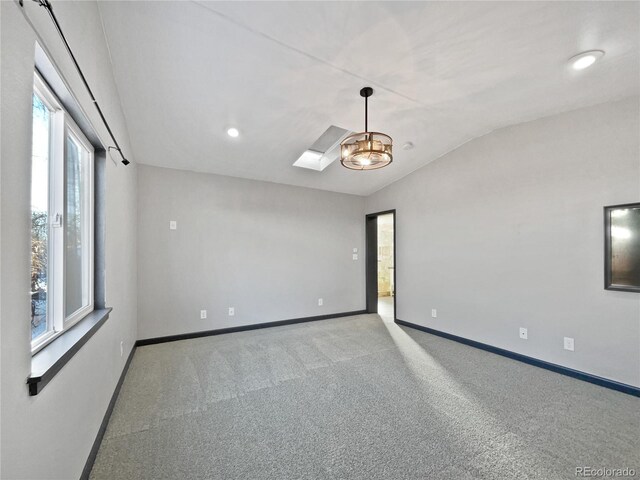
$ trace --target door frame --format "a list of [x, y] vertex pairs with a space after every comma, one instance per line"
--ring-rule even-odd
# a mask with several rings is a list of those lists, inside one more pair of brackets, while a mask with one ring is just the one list
[[393, 214], [393, 250], [394, 270], [393, 274], [394, 292], [394, 321], [396, 320], [397, 304], [397, 286], [396, 277], [397, 259], [396, 255], [397, 223], [396, 209], [390, 209], [365, 215], [365, 238], [366, 252], [365, 256], [366, 268], [365, 278], [366, 296], [366, 309], [367, 313], [378, 313], [378, 258], [377, 217], [382, 215]]

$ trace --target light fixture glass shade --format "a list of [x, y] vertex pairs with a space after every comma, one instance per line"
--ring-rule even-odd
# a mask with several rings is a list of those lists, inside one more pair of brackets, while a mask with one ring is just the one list
[[341, 162], [344, 167], [355, 170], [371, 170], [384, 167], [390, 164], [393, 160], [392, 151], [392, 138], [386, 134], [375, 132], [363, 132], [353, 134], [345, 138], [341, 143]]

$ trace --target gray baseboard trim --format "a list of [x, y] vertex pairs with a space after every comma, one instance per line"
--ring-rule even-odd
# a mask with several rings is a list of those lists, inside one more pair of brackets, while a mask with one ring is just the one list
[[97, 434], [84, 467], [79, 480], [88, 480], [107, 427], [110, 418], [112, 413], [118, 396], [137, 347], [135, 344], [131, 350], [116, 386]]
[[411, 328], [477, 348], [512, 359], [584, 381], [604, 387], [625, 393], [633, 396], [640, 397], [640, 388], [573, 369], [524, 355], [504, 349], [451, 334], [420, 325], [404, 321], [399, 319], [395, 319], [395, 323], [399, 325]]
[[305, 317], [255, 324], [244, 325], [219, 329], [202, 331], [152, 338], [143, 339], [136, 341], [136, 346], [142, 346], [195, 338], [245, 331], [300, 323], [351, 316], [365, 314], [367, 310], [357, 310], [359, 311], [344, 312], [317, 316]]

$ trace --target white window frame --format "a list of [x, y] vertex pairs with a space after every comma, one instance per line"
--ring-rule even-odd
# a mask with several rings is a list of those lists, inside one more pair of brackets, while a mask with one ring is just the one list
[[[85, 207], [89, 217], [87, 222], [83, 226], [85, 230], [85, 238], [89, 239], [84, 252], [83, 265], [83, 272], [86, 272], [88, 276], [88, 304], [75, 312], [67, 318], [63, 308], [61, 318], [63, 318], [63, 329], [68, 329], [84, 317], [94, 309], [94, 237], [93, 239], [94, 228], [94, 148], [70, 116], [66, 114], [65, 123], [64, 145], [66, 150], [66, 138], [69, 135], [87, 151], [89, 156], [88, 161], [88, 174], [86, 179], [89, 183], [89, 189], [88, 198], [81, 200], [86, 201]], [[64, 257], [61, 258], [64, 264]]]
[[[31, 350], [33, 355], [50, 343], [94, 310], [94, 218], [95, 214], [94, 199], [95, 195], [94, 182], [94, 148], [36, 70], [34, 77], [34, 91], [50, 111], [49, 192], [49, 250], [47, 296], [47, 331], [31, 341]], [[89, 155], [88, 164], [89, 197], [86, 206], [89, 218], [84, 227], [88, 243], [83, 265], [88, 271], [88, 304], [66, 318], [65, 313], [65, 277], [64, 244], [65, 179], [66, 138], [69, 133], [78, 144], [86, 149]]]

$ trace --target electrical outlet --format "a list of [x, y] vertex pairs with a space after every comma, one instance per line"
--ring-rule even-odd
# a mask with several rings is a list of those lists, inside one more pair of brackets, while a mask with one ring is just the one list
[[522, 339], [528, 339], [528, 329], [526, 328], [520, 327], [519, 332], [519, 337]]
[[358, 253], [358, 248], [353, 248], [353, 253]]
[[574, 339], [570, 337], [564, 337], [564, 349], [570, 351], [574, 351]]
[[177, 222], [172, 220], [172, 221], [169, 222], [169, 226], [170, 230], [176, 230], [177, 228]]
[[318, 298], [318, 306], [323, 306], [323, 298]]
[[431, 313], [432, 318], [437, 318], [437, 310], [432, 308]]
[[121, 341], [120, 344], [120, 352], [122, 358], [124, 352], [123, 341]]
[[206, 319], [207, 317], [207, 310], [201, 310], [200, 313], [200, 318], [202, 319]]
[[358, 260], [358, 255], [359, 254], [356, 253], [352, 254], [352, 259], [355, 260], [353, 261]]
[[230, 316], [234, 316], [235, 314], [235, 308], [233, 307], [229, 307], [228, 310], [228, 315]]

